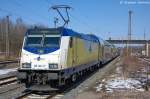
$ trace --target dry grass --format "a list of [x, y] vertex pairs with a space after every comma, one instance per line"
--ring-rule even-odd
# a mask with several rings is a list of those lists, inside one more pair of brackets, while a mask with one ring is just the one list
[[100, 94], [100, 95], [99, 99], [149, 99], [150, 93], [148, 92], [135, 92], [131, 91], [127, 91], [125, 92], [116, 92], [112, 93]]
[[121, 54], [122, 68], [123, 72], [122, 70], [123, 74], [123, 75], [125, 78], [130, 76], [129, 75], [129, 74], [133, 73], [137, 73], [136, 72], [141, 70], [141, 68], [144, 68], [147, 64], [140, 61], [139, 62], [139, 58], [137, 56], [133, 56], [129, 54], [126, 53], [126, 49], [124, 49], [124, 51], [122, 55]]
[[[115, 90], [111, 93], [107, 93], [109, 92], [102, 90], [104, 91], [95, 92], [94, 88], [93, 90], [91, 89], [92, 90], [85, 91], [82, 93], [78, 94], [75, 98], [76, 99], [150, 99], [149, 96], [150, 98], [150, 91], [146, 90], [148, 91], [139, 91], [132, 89], [122, 90], [124, 91], [119, 90]], [[143, 73], [141, 72], [136, 72], [142, 70], [140, 69], [146, 66], [144, 65], [148, 65], [147, 64], [139, 60], [140, 59], [136, 56], [127, 56], [126, 54], [122, 54], [121, 59], [119, 62], [120, 63], [119, 67], [121, 66], [122, 69], [121, 70], [122, 73], [124, 78], [129, 78], [127, 77], [131, 78], [131, 77], [130, 73], [131, 75], [133, 72], [134, 76], [133, 74], [133, 80], [135, 76], [136, 79], [136, 76], [135, 74], [139, 74], [140, 75]], [[109, 78], [108, 75], [105, 79]], [[140, 78], [140, 76], [137, 76], [138, 77]]]
[[81, 94], [79, 94], [73, 98], [76, 99], [149, 99], [150, 95], [150, 92], [138, 92], [130, 91], [126, 91], [120, 92], [122, 91], [110, 93], [100, 92], [102, 93], [96, 93], [89, 91], [87, 92], [85, 92]]
[[0, 61], [13, 60], [17, 60], [15, 59], [19, 57], [12, 55], [11, 55], [8, 57], [7, 57], [4, 55], [0, 55]]
[[137, 57], [133, 56], [123, 56], [122, 59], [122, 65], [125, 66], [126, 70], [130, 72], [135, 71], [136, 71], [142, 66], [143, 66], [139, 61]]

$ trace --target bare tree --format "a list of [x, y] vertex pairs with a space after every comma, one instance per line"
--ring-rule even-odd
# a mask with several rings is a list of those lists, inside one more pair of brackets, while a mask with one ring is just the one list
[[[9, 20], [9, 41], [10, 53], [9, 51], [10, 55], [10, 58], [14, 58], [15, 56], [15, 58], [19, 57], [19, 54], [21, 50], [23, 40], [25, 33], [28, 27], [29, 28], [34, 28], [36, 26], [42, 28], [48, 27], [47, 26], [40, 24], [39, 23], [35, 25], [26, 25], [21, 18], [17, 18], [16, 21], [17, 22], [11, 22], [13, 21]], [[7, 21], [6, 17], [2, 18], [0, 18], [0, 52], [4, 52], [5, 54], [6, 48], [6, 39], [5, 41], [6, 37], [6, 31], [7, 33], [6, 29]]]
[[[23, 22], [21, 18], [18, 18], [16, 21], [16, 23], [14, 23], [11, 21], [9, 21], [9, 39], [10, 43], [9, 41], [10, 47], [10, 56], [17, 57], [18, 57], [20, 49], [21, 49], [23, 39], [25, 31], [26, 31], [27, 27]], [[5, 50], [6, 42], [5, 40], [6, 36], [6, 28], [5, 30], [7, 22], [6, 18], [2, 18], [1, 20], [0, 18], [0, 52], [6, 53], [5, 52], [6, 48]]]

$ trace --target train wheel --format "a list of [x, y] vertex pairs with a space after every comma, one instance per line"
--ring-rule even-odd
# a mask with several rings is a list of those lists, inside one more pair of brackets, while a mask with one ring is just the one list
[[77, 80], [77, 75], [75, 74], [73, 74], [71, 78], [71, 81], [74, 82]]

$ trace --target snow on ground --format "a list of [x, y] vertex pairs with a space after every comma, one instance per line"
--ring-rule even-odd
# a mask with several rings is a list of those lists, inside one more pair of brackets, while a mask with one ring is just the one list
[[116, 73], [112, 74], [98, 83], [98, 85], [94, 88], [96, 88], [96, 92], [102, 92], [100, 91], [107, 92], [122, 91], [131, 90], [140, 91], [144, 91], [143, 87], [144, 83], [140, 81], [142, 80], [141, 79], [129, 78], [124, 78], [122, 75], [122, 67], [118, 66], [120, 67], [117, 67], [115, 72]]
[[[100, 91], [104, 92], [108, 92], [121, 91], [131, 90], [140, 91], [145, 91], [143, 87], [144, 83], [145, 85], [145, 81], [146, 79], [144, 74], [144, 78], [138, 78], [140, 79], [134, 78], [124, 78], [122, 74], [123, 68], [120, 66], [116, 68], [115, 73], [108, 76], [106, 77], [108, 78], [102, 79], [104, 80], [98, 82], [98, 85], [94, 88], [96, 88], [96, 92], [102, 92]], [[139, 73], [140, 75], [141, 77], [141, 73]]]
[[109, 92], [113, 92], [115, 90], [123, 90], [121, 91], [125, 90], [129, 90], [127, 89], [131, 90], [134, 89], [132, 90], [140, 91], [144, 91], [144, 89], [142, 87], [142, 83], [140, 81], [132, 79], [133, 78], [122, 79], [124, 78], [114, 78], [116, 79], [111, 79], [105, 82], [100, 83], [96, 88], [96, 92], [103, 91]]
[[18, 70], [15, 68], [12, 69], [0, 69], [0, 75], [9, 74], [7, 73], [13, 72]]

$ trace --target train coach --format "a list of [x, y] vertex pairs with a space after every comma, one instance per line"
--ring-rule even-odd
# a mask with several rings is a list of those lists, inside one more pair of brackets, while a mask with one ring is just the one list
[[59, 28], [39, 28], [31, 29], [27, 30], [27, 32], [24, 38], [24, 40], [21, 54], [20, 67], [18, 70], [18, 78], [19, 82], [27, 84], [26, 85], [26, 87], [32, 90], [48, 90], [54, 88], [60, 88], [60, 86], [64, 86], [65, 85], [69, 82], [74, 82], [83, 75], [89, 71], [91, 71], [100, 67], [102, 63], [104, 63], [110, 60], [116, 56], [116, 49], [114, 46], [92, 34], [86, 34], [78, 33], [70, 29], [69, 29], [61, 27]]

